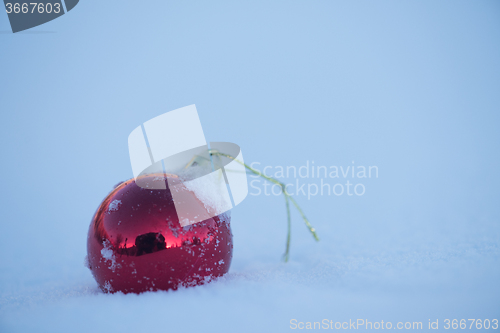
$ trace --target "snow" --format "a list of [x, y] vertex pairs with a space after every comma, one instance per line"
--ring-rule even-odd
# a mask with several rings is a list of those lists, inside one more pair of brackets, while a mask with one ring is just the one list
[[[0, 319], [2, 332], [22, 332], [34, 330], [57, 332], [143, 331], [157, 329], [159, 319], [168, 331], [197, 330], [207, 332], [248, 332], [263, 331], [282, 332], [289, 331], [290, 320], [307, 321], [320, 321], [326, 319], [343, 322], [360, 318], [373, 321], [412, 322], [451, 318], [498, 318], [499, 270], [499, 249], [497, 244], [472, 233], [468, 236], [442, 242], [449, 230], [434, 236], [424, 244], [419, 244], [411, 237], [380, 247], [378, 251], [368, 245], [369, 237], [360, 244], [355, 238], [329, 243], [329, 232], [325, 229], [320, 235], [324, 240], [319, 243], [310, 242], [305, 228], [294, 218], [295, 223], [291, 262], [285, 264], [279, 261], [284, 237], [277, 237], [279, 241], [272, 244], [267, 236], [259, 246], [248, 239], [257, 237], [258, 228], [251, 235], [248, 227], [236, 227], [244, 221], [243, 215], [235, 211], [233, 218], [235, 237], [235, 251], [230, 274], [202, 286], [165, 292], [150, 292], [139, 295], [104, 294], [98, 290], [88, 270], [79, 261], [65, 260], [64, 265], [54, 262], [48, 267], [29, 267], [30, 272], [45, 272], [53, 270], [52, 274], [42, 274], [31, 281], [23, 277], [21, 287], [15, 292], [4, 289], [2, 293]], [[283, 228], [270, 228], [269, 232], [282, 236]]]
[[113, 200], [109, 205], [108, 209], [108, 213], [118, 211], [118, 210], [122, 203], [121, 200]]

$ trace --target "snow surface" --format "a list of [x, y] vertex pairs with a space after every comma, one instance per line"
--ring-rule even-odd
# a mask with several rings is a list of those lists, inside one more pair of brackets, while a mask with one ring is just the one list
[[[354, 239], [340, 241], [336, 244], [325, 241], [316, 244], [309, 242], [305, 228], [297, 228], [293, 245], [292, 260], [287, 265], [278, 261], [283, 244], [283, 237], [273, 246], [267, 246], [268, 238], [257, 246], [244, 238], [258, 237], [256, 229], [253, 234], [241, 234], [249, 228], [235, 228], [235, 255], [230, 273], [214, 282], [202, 286], [174, 291], [145, 293], [140, 295], [104, 294], [98, 290], [89, 272], [80, 261], [52, 262], [50, 266], [32, 264], [25, 272], [16, 271], [14, 262], [6, 263], [11, 270], [3, 270], [3, 287], [0, 306], [0, 332], [46, 331], [61, 332], [150, 331], [163, 327], [169, 331], [237, 332], [252, 332], [259, 331], [280, 332], [289, 331], [289, 321], [294, 318], [300, 321], [319, 321], [327, 319], [341, 322], [360, 318], [376, 321], [422, 321], [425, 325], [429, 319], [464, 318], [498, 318], [499, 272], [499, 250], [497, 244], [472, 234], [457, 242], [456, 233], [452, 242], [433, 242], [417, 245], [413, 237], [383, 247], [383, 251], [373, 250]], [[245, 221], [241, 214], [233, 213], [233, 221]], [[17, 275], [22, 282], [17, 285], [12, 281]], [[319, 233], [328, 240], [328, 230]], [[445, 238], [449, 230], [439, 235]]]

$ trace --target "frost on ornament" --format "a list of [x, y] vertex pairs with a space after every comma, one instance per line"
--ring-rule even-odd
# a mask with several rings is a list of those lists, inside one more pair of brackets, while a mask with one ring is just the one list
[[111, 243], [107, 240], [103, 242], [104, 247], [101, 251], [102, 256], [105, 261], [109, 261], [110, 263], [109, 269], [110, 269], [114, 272], [118, 265], [120, 264], [117, 264], [114, 251], [113, 251]]
[[120, 201], [122, 200], [114, 200], [109, 204], [108, 213], [118, 211], [119, 208], [122, 202]]
[[106, 292], [110, 293], [114, 291], [109, 281], [106, 281], [103, 287], [103, 290]]

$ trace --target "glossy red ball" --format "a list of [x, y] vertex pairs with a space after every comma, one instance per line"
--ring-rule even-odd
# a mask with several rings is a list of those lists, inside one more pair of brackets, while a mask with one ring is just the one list
[[[192, 286], [202, 284], [228, 272], [232, 257], [232, 235], [230, 225], [230, 212], [184, 227], [180, 225], [170, 191], [144, 188], [136, 185], [135, 180], [131, 179], [118, 185], [103, 201], [97, 210], [90, 224], [87, 243], [87, 263], [100, 288], [106, 292], [140, 293], [146, 291], [176, 289], [180, 286]], [[140, 180], [152, 183], [159, 181], [167, 182], [164, 175], [147, 175]], [[197, 199], [189, 203], [199, 205], [196, 209], [205, 206]], [[184, 188], [191, 195], [196, 195]], [[171, 181], [175, 176], [169, 176]]]

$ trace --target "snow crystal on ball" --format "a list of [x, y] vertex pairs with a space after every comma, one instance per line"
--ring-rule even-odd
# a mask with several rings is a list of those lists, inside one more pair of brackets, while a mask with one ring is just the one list
[[116, 263], [116, 259], [113, 251], [111, 243], [107, 240], [103, 243], [104, 247], [101, 251], [101, 254], [103, 258], [106, 262], [110, 261], [112, 265], [108, 268], [110, 269], [114, 272], [117, 267], [120, 265]]
[[104, 290], [107, 292], [113, 292], [113, 289], [110, 282], [108, 281], [106, 281], [104, 285]]
[[109, 204], [108, 209], [108, 213], [116, 211], [118, 211], [119, 208], [122, 203], [121, 200], [114, 200]]

